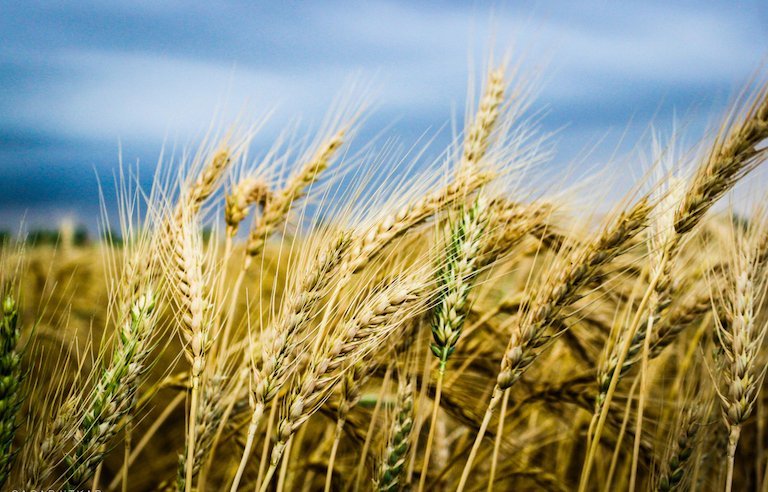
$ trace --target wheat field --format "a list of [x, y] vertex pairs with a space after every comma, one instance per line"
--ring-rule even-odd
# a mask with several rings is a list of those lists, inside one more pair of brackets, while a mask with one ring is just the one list
[[656, 135], [634, 167], [636, 183], [623, 199], [611, 201], [595, 192], [613, 169], [575, 180], [546, 170], [554, 146], [531, 117], [531, 89], [522, 75], [503, 64], [489, 68], [456, 139], [434, 159], [419, 151], [348, 151], [368, 110], [359, 101], [336, 107], [314, 136], [283, 139], [254, 159], [250, 130], [212, 133], [193, 151], [158, 169], [152, 189], [141, 189], [131, 169], [120, 170], [121, 240], [73, 246], [62, 233], [56, 246], [28, 246], [10, 239], [3, 244], [0, 376], [0, 483], [5, 490], [246, 490], [259, 491], [458, 490], [768, 490], [768, 400], [762, 388], [767, 365], [765, 294], [768, 283], [768, 201], [758, 185], [739, 193], [749, 212], [734, 212], [732, 188], [768, 158], [768, 91], [764, 85], [745, 91], [713, 131], [688, 148], [673, 136]]

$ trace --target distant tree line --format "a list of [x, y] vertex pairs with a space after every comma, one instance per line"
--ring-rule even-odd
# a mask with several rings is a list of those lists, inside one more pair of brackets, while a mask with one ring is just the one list
[[[17, 244], [20, 242], [27, 246], [33, 247], [46, 246], [57, 246], [61, 244], [63, 234], [60, 229], [42, 228], [30, 229], [26, 234], [20, 235], [15, 234], [7, 230], [0, 230], [0, 245], [6, 245], [12, 243]], [[96, 238], [92, 237], [88, 230], [85, 226], [79, 225], [66, 235], [67, 239], [71, 246], [78, 247], [82, 247], [91, 244], [95, 241], [100, 242], [107, 242], [117, 246], [122, 246], [122, 238], [119, 232], [110, 229], [102, 233]]]
[[[0, 247], [10, 244], [18, 244], [19, 241], [25, 245], [30, 247], [51, 246], [60, 246], [62, 243], [62, 236], [66, 236], [70, 246], [77, 247], [81, 247], [98, 242], [105, 243], [117, 247], [122, 247], [124, 240], [119, 230], [109, 229], [101, 233], [97, 237], [92, 237], [87, 228], [82, 225], [78, 225], [69, 233], [63, 234], [62, 229], [38, 228], [32, 229], [25, 234], [20, 236], [9, 231], [0, 229]], [[212, 237], [212, 230], [209, 228], [204, 228], [201, 232], [202, 240], [207, 244]]]

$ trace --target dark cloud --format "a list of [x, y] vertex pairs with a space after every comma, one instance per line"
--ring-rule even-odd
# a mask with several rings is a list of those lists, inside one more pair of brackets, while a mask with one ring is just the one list
[[[268, 129], [258, 135], [264, 145], [286, 122], [300, 114], [309, 121], [319, 121], [330, 101], [351, 77], [374, 80], [375, 111], [363, 136], [376, 135], [383, 127], [411, 142], [429, 129], [444, 128], [452, 113], [461, 119], [471, 58], [478, 73], [492, 38], [501, 51], [515, 42], [515, 58], [542, 77], [543, 88], [535, 108], [547, 110], [542, 120], [545, 131], [560, 129], [560, 160], [567, 161], [609, 132], [630, 129], [625, 139], [631, 142], [652, 123], [667, 127], [674, 118], [688, 120], [688, 129], [700, 132], [708, 118], [719, 111], [761, 65], [768, 36], [766, 9], [762, 1], [739, 2], [739, 9], [729, 2], [610, 2], [603, 0], [580, 2], [377, 2], [248, 2], [167, 1], [14, 2], [4, 6], [0, 22], [0, 208], [1, 224], [14, 225], [18, 211], [35, 210], [29, 216], [47, 219], [46, 210], [66, 210], [93, 215], [98, 197], [98, 178], [108, 182], [119, 160], [119, 141], [125, 162], [154, 162], [164, 142], [189, 143], [214, 119], [225, 122], [277, 109]], [[444, 130], [437, 143], [446, 143], [451, 133]]]

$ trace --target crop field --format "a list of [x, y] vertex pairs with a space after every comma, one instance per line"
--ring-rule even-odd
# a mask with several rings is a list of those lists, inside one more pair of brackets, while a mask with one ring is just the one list
[[618, 201], [606, 196], [611, 169], [584, 176], [547, 168], [555, 143], [538, 127], [528, 79], [504, 63], [484, 72], [451, 145], [434, 158], [417, 148], [398, 156], [394, 151], [349, 151], [369, 109], [353, 100], [334, 109], [313, 135], [279, 139], [270, 150], [253, 149], [250, 130], [212, 131], [198, 147], [160, 164], [150, 189], [142, 188], [130, 165], [119, 171], [120, 229], [101, 241], [74, 241], [72, 231], [62, 230], [50, 245], [6, 238], [0, 251], [0, 483], [3, 490], [355, 491], [516, 490], [768, 490], [768, 396], [763, 389], [767, 364], [768, 198], [758, 181], [733, 189], [768, 159], [768, 89], [754, 80], [707, 135], [691, 145], [658, 132], [633, 164], [633, 189]]

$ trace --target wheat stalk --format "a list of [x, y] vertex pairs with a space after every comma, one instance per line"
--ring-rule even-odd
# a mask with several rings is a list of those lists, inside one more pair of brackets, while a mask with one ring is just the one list
[[206, 365], [206, 357], [210, 344], [210, 324], [206, 316], [207, 304], [204, 292], [205, 284], [202, 269], [203, 254], [201, 242], [195, 222], [188, 217], [184, 217], [181, 221], [177, 222], [173, 231], [170, 255], [169, 275], [171, 284], [176, 291], [179, 310], [177, 328], [184, 342], [184, 353], [191, 366], [190, 375], [191, 386], [190, 413], [187, 436], [187, 447], [185, 488], [187, 492], [191, 490], [192, 484], [196, 437], [196, 427], [201, 377]]
[[[202, 388], [200, 400], [202, 404], [196, 415], [195, 428], [195, 435], [194, 452], [191, 465], [193, 479], [198, 475], [202, 467], [206, 455], [210, 449], [224, 412], [223, 376], [215, 375], [213, 377], [207, 378]], [[185, 490], [188, 479], [187, 474], [189, 454], [187, 449], [185, 453], [179, 455], [176, 479], [176, 487], [179, 492]]]
[[589, 283], [595, 273], [621, 253], [626, 243], [642, 231], [645, 227], [652, 208], [647, 199], [642, 198], [629, 211], [622, 213], [613, 225], [603, 230], [601, 234], [585, 248], [577, 252], [565, 267], [550, 281], [544, 287], [541, 294], [534, 296], [530, 309], [524, 319], [517, 321], [501, 361], [501, 366], [493, 393], [460, 480], [458, 488], [460, 492], [465, 486], [476, 454], [492, 414], [504, 394], [522, 375], [537, 357], [537, 349], [546, 343], [545, 332], [553, 323], [561, 318], [562, 310], [580, 298], [579, 292], [582, 287]]
[[251, 259], [259, 254], [263, 249], [267, 239], [284, 222], [294, 203], [304, 195], [308, 187], [317, 180], [319, 175], [329, 167], [335, 154], [341, 147], [344, 141], [345, 131], [341, 130], [319, 146], [313, 158], [304, 164], [288, 181], [284, 188], [273, 194], [265, 206], [261, 216], [251, 229], [246, 244], [246, 265], [250, 264]]

